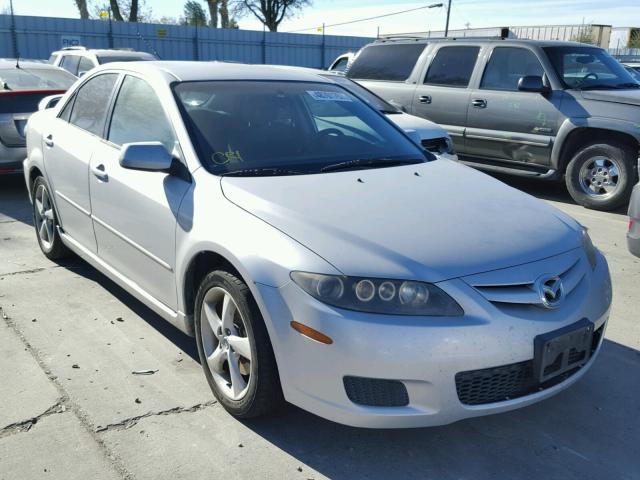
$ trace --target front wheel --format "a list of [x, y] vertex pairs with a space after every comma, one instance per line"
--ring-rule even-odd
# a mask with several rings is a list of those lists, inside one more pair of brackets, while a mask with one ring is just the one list
[[598, 143], [589, 145], [578, 151], [568, 165], [566, 173], [566, 182], [568, 190], [573, 199], [579, 204], [592, 209], [607, 211], [616, 209], [628, 203], [636, 177], [636, 171], [635, 164], [637, 156], [634, 149], [622, 143], [615, 143], [607, 144]]
[[33, 185], [33, 218], [38, 242], [41, 250], [45, 256], [51, 260], [58, 260], [70, 255], [70, 252], [63, 243], [58, 230], [59, 223], [51, 199], [51, 194], [48, 185], [42, 176], [36, 178]]
[[240, 418], [256, 417], [274, 410], [281, 405], [283, 401], [276, 362], [263, 318], [246, 284], [231, 273], [223, 271], [214, 271], [206, 276], [202, 282], [198, 291], [195, 308], [195, 333], [200, 360], [209, 384], [216, 398], [225, 409], [234, 416]]

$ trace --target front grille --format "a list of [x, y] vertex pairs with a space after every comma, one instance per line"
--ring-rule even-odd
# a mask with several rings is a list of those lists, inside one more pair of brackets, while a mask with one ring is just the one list
[[[565, 380], [578, 371], [581, 367], [574, 369], [542, 383], [538, 382], [533, 375], [533, 360], [529, 360], [512, 364], [489, 368], [456, 373], [455, 379], [457, 394], [461, 403], [468, 405], [480, 405], [514, 399], [546, 389]], [[600, 342], [604, 327], [602, 326], [594, 332], [591, 353], [595, 352]], [[554, 364], [546, 366], [545, 372], [553, 370]]]
[[420, 142], [424, 148], [430, 152], [435, 153], [444, 153], [448, 151], [448, 146], [447, 139], [443, 137], [440, 138], [424, 139]]
[[[524, 306], [529, 305], [541, 306], [542, 302], [535, 284], [535, 277], [521, 283], [486, 283], [484, 282], [472, 283], [472, 285], [484, 298], [500, 307], [504, 308], [510, 305], [515, 305]], [[585, 276], [587, 271], [583, 260], [578, 258], [562, 268], [558, 273], [563, 285], [565, 298], [569, 297], [582, 281]]]
[[357, 404], [369, 406], [386, 407], [395, 407], [408, 405], [409, 399], [405, 385], [401, 381], [393, 380], [378, 379], [350, 376], [345, 376], [343, 380], [345, 389], [348, 397], [351, 401]]

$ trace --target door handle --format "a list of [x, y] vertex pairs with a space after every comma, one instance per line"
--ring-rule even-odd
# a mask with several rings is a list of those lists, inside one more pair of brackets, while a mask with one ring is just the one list
[[431, 104], [432, 100], [431, 96], [427, 95], [423, 95], [419, 97], [419, 102], [425, 104]]
[[108, 177], [108, 175], [106, 172], [105, 166], [103, 164], [99, 164], [99, 165], [91, 167], [91, 170], [94, 176], [103, 181], [107, 181]]
[[472, 106], [476, 108], [486, 108], [487, 106], [487, 101], [483, 99], [476, 99], [472, 100]]
[[53, 138], [52, 134], [49, 134], [45, 139], [44, 141], [47, 147], [52, 147], [54, 146]]

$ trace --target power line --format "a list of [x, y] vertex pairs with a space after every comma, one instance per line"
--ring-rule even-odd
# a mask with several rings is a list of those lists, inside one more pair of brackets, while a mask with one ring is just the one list
[[[324, 29], [331, 27], [341, 26], [345, 25], [387, 17], [420, 10], [441, 7], [443, 6], [443, 3], [435, 3], [437, 4], [432, 4], [407, 10], [399, 11], [381, 15], [366, 18], [344, 22], [333, 24], [328, 25], [324, 25]], [[296, 33], [308, 31], [317, 30], [318, 27], [311, 27], [313, 28], [308, 28], [283, 32], [286, 33]]]

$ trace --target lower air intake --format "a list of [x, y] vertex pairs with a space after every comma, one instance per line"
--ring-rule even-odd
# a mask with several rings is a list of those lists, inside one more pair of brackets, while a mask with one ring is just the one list
[[381, 407], [394, 407], [405, 406], [409, 404], [409, 397], [405, 385], [400, 381], [349, 376], [345, 376], [343, 380], [346, 392], [349, 399], [353, 402], [361, 405]]

